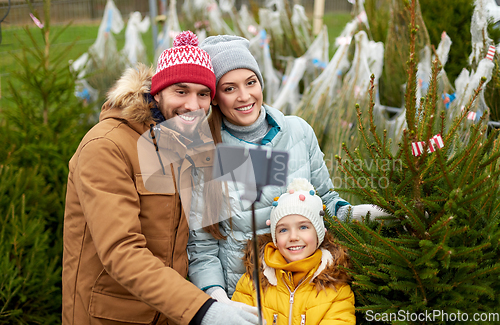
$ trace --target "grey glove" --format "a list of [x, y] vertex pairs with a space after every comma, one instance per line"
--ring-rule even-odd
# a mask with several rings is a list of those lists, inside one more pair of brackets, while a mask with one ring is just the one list
[[349, 205], [340, 207], [337, 212], [337, 216], [340, 220], [344, 221], [350, 216], [353, 220], [362, 221], [362, 218], [366, 216], [370, 212], [371, 217], [376, 220], [380, 217], [386, 217], [391, 215], [385, 212], [379, 207], [375, 205], [367, 204], [362, 204], [353, 206]]
[[259, 325], [258, 316], [251, 313], [246, 312], [238, 308], [222, 303], [218, 302], [214, 302], [209, 308], [206, 313], [202, 320], [201, 325]]

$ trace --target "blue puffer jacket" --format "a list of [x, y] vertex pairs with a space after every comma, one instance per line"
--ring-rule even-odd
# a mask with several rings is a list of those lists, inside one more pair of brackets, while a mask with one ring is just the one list
[[[244, 191], [243, 187], [240, 183], [236, 184], [229, 182], [228, 186], [229, 191], [232, 221], [226, 220], [220, 223], [221, 233], [227, 236], [227, 240], [217, 240], [201, 229], [200, 222], [203, 209], [203, 201], [193, 197], [190, 218], [190, 233], [188, 245], [189, 268], [188, 270], [189, 278], [195, 285], [204, 290], [214, 286], [225, 288], [231, 298], [240, 277], [246, 272], [242, 260], [244, 247], [248, 239], [252, 238], [252, 213], [250, 204], [245, 204], [241, 197]], [[329, 210], [336, 213], [339, 207], [350, 204], [339, 197], [338, 193], [332, 190], [333, 186], [313, 129], [307, 122], [296, 116], [285, 116], [279, 111], [266, 105], [267, 120], [272, 128], [262, 141], [263, 145], [269, 146], [276, 150], [289, 151], [288, 182], [299, 177], [308, 179], [315, 188]], [[255, 207], [257, 234], [269, 233], [269, 227], [265, 224], [269, 218], [273, 200], [285, 192], [287, 187], [265, 186], [260, 201], [256, 202]], [[222, 141], [227, 144], [238, 145], [252, 145], [231, 135], [227, 130], [222, 129]]]

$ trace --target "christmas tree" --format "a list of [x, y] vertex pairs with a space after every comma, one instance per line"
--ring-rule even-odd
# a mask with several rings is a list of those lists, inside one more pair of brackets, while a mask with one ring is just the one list
[[477, 124], [467, 119], [470, 108], [480, 93], [484, 80], [475, 91], [475, 95], [458, 117], [450, 122], [437, 107], [439, 74], [441, 66], [438, 60], [434, 60], [428, 93], [418, 103], [416, 99], [417, 67], [415, 48], [418, 27], [415, 21], [416, 0], [412, 0], [406, 6], [411, 15], [409, 57], [407, 64], [406, 111], [406, 126], [397, 152], [393, 153], [386, 131], [377, 130], [373, 121], [374, 93], [373, 77], [367, 111], [369, 124], [358, 105], [358, 127], [362, 145], [352, 151], [344, 145], [345, 157], [336, 156], [339, 168], [347, 180], [347, 187], [338, 192], [354, 195], [364, 202], [375, 204], [393, 216], [375, 220], [368, 215], [362, 221], [342, 222], [333, 216], [326, 219], [330, 229], [342, 244], [349, 248], [353, 263], [352, 273], [353, 279], [352, 286], [356, 296], [359, 323], [373, 322], [407, 324], [431, 324], [473, 321], [473, 313], [493, 313], [485, 323], [499, 321], [498, 316], [500, 281], [500, 236], [499, 219], [500, 213], [499, 172], [500, 142], [497, 131], [488, 132], [483, 118]]

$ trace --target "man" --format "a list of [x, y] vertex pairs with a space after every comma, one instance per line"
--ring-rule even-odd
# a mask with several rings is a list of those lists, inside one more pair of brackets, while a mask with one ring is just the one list
[[[181, 198], [179, 179], [180, 175], [191, 175], [191, 169], [209, 167], [212, 162], [207, 155], [198, 154], [194, 157], [199, 161], [181, 161], [182, 168], [175, 170], [173, 162], [161, 165], [162, 172], [153, 178], [144, 173], [138, 153], [138, 142], [142, 135], [150, 131], [152, 141], [157, 145], [154, 128], [158, 121], [175, 119], [176, 131], [189, 130], [194, 118], [189, 113], [201, 110], [207, 113], [215, 91], [215, 77], [208, 54], [199, 48], [196, 36], [190, 32], [184, 32], [177, 37], [172, 48], [164, 51], [158, 61], [156, 73], [140, 64], [136, 69], [128, 69], [108, 94], [108, 99], [101, 111], [99, 123], [87, 133], [70, 161], [64, 222], [63, 287], [63, 324], [203, 324], [258, 324], [257, 316], [214, 300], [186, 280], [188, 260], [186, 250], [188, 235], [188, 224]], [[148, 187], [151, 179], [159, 180], [160, 187]], [[187, 140], [173, 139], [177, 146], [182, 147]], [[151, 96], [158, 102], [158, 106], [153, 102]], [[185, 188], [181, 196], [186, 196]]]

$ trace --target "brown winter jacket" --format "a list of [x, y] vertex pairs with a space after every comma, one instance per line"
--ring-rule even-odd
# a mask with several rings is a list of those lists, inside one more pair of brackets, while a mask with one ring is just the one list
[[[137, 142], [141, 135], [148, 131], [152, 118], [149, 104], [144, 99], [143, 94], [149, 92], [153, 70], [144, 66], [126, 71], [110, 92], [100, 114], [100, 121], [86, 134], [69, 163], [69, 171], [64, 222], [63, 285], [63, 324], [161, 324], [188, 324], [199, 309], [210, 297], [186, 280], [188, 261], [186, 250], [189, 229], [179, 196], [178, 183], [171, 173], [180, 166], [166, 165], [165, 174], [158, 173], [152, 179], [159, 181], [161, 190], [153, 192], [144, 185], [143, 178], [150, 175], [143, 175], [139, 162]], [[195, 165], [202, 169], [211, 163], [211, 153], [202, 153], [194, 158]], [[185, 159], [181, 169], [181, 183], [191, 182], [191, 164]], [[183, 192], [183, 200], [185, 194], [188, 206], [190, 195]]]

